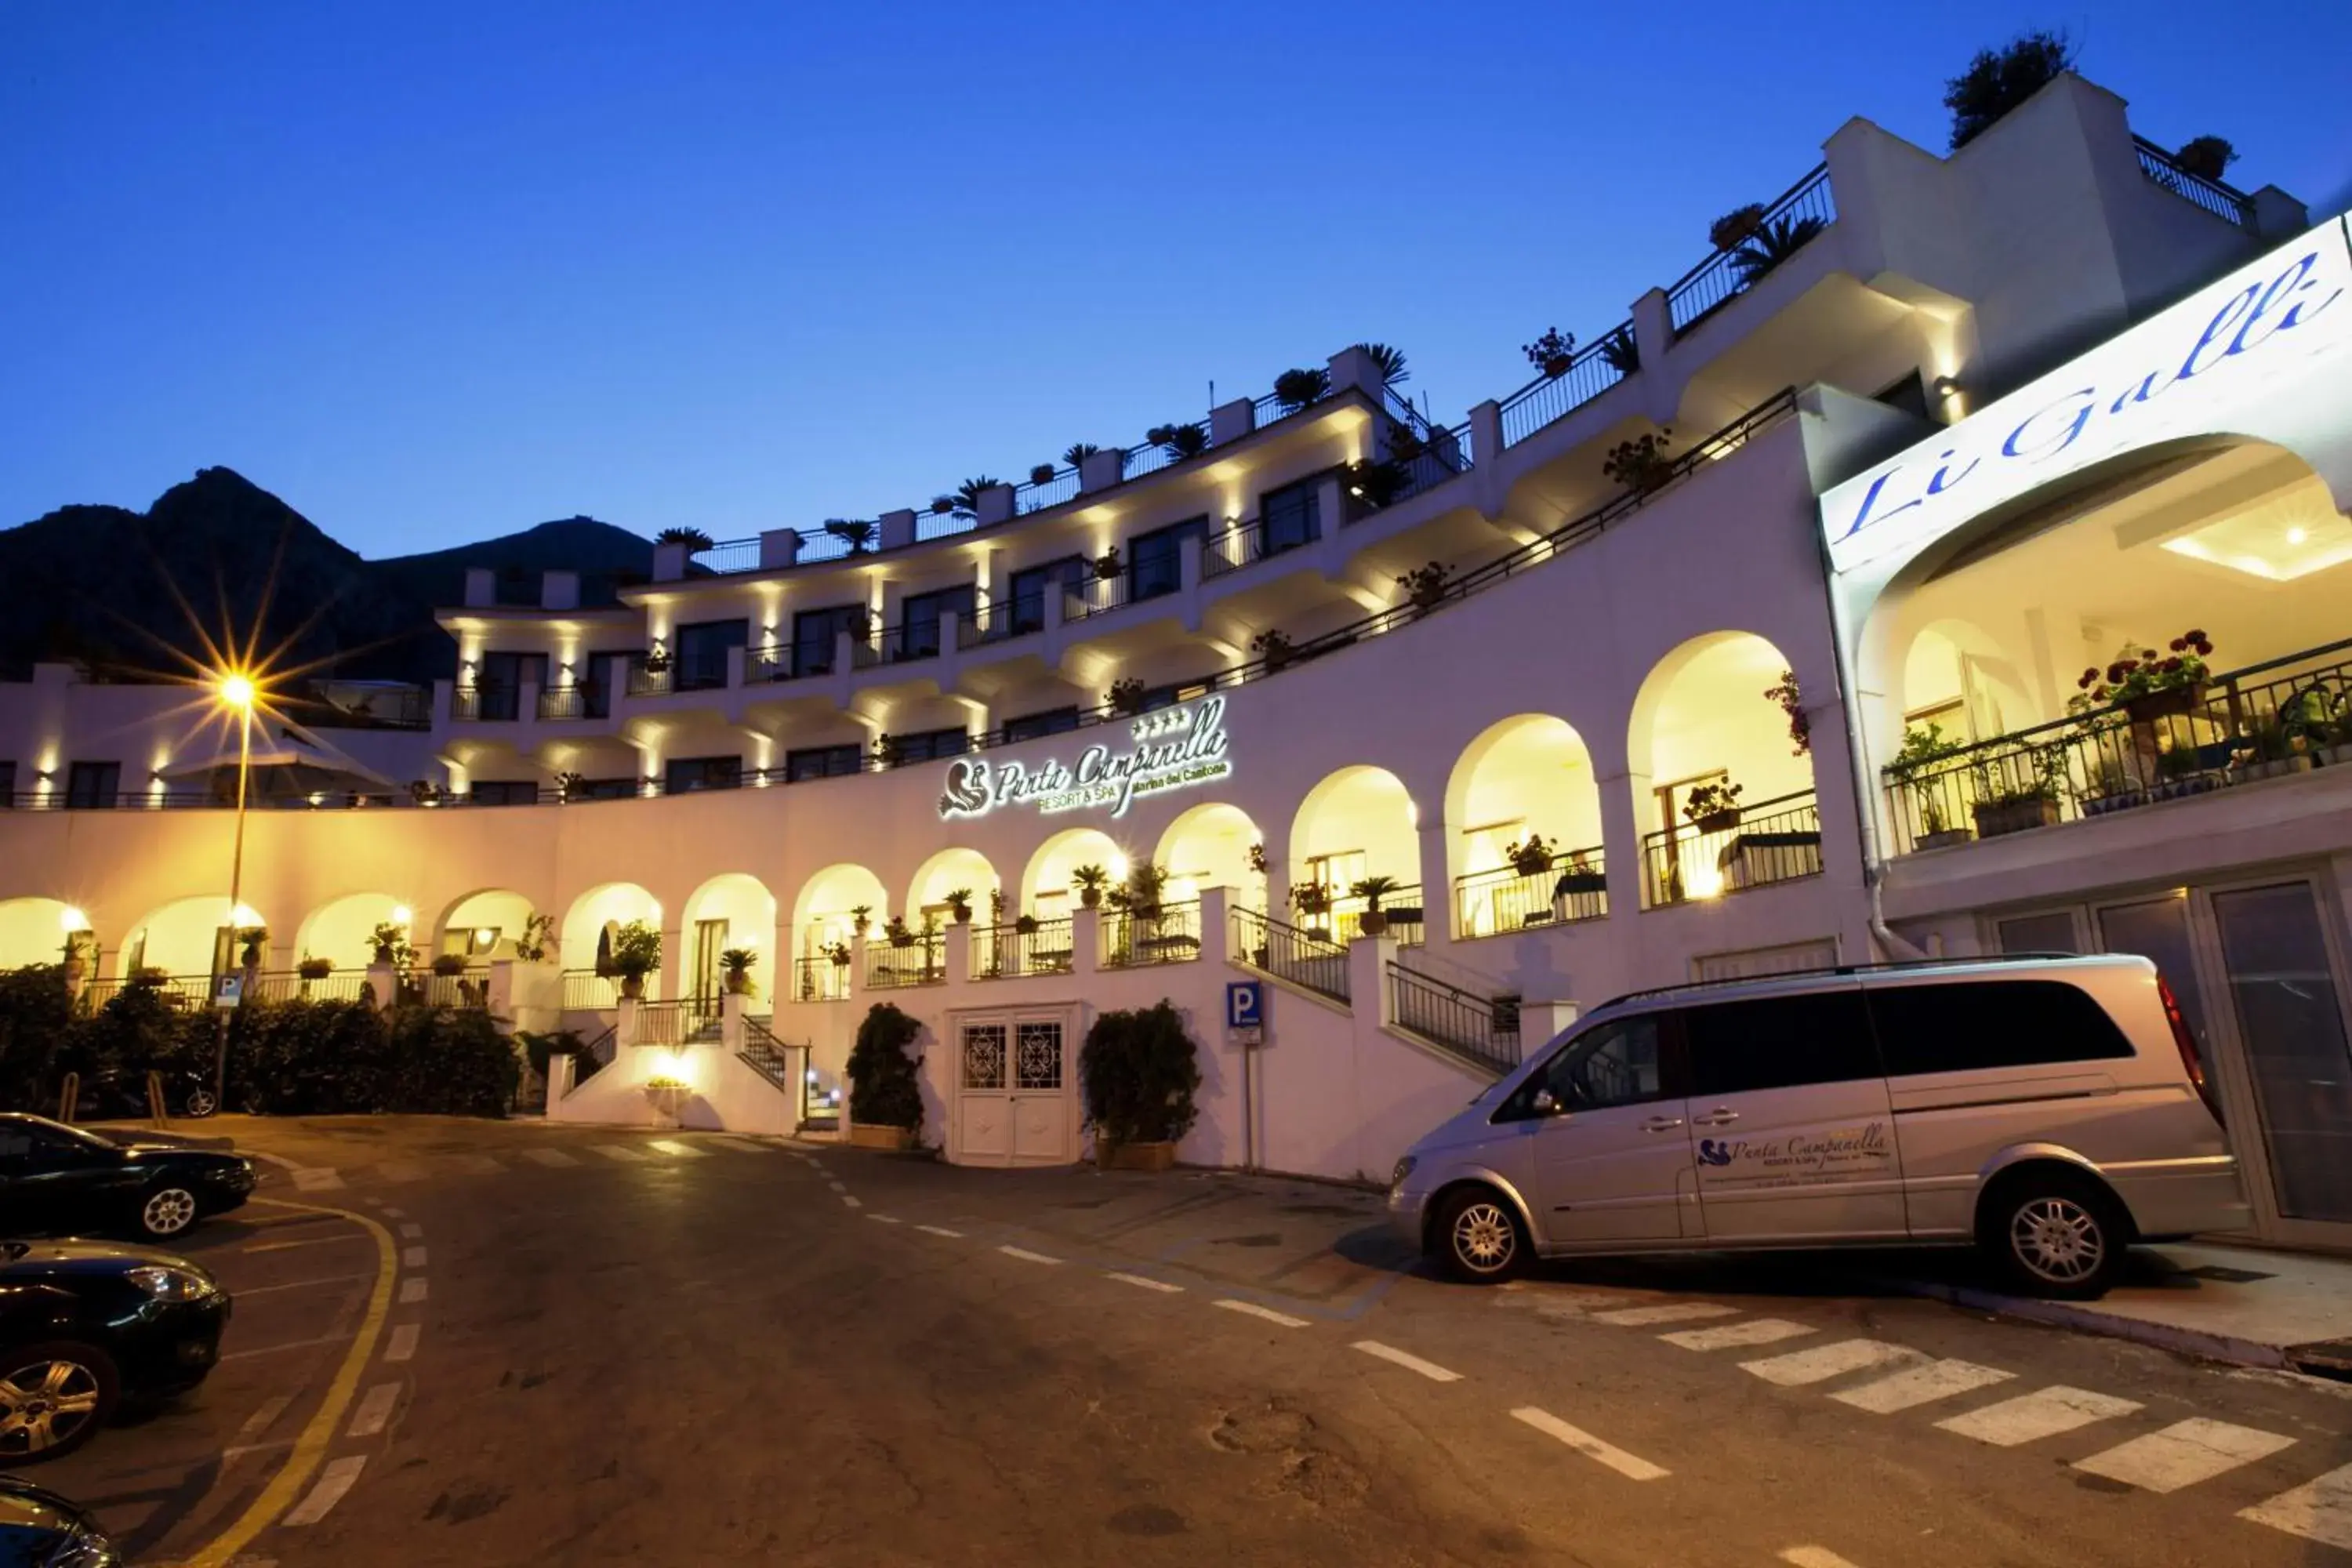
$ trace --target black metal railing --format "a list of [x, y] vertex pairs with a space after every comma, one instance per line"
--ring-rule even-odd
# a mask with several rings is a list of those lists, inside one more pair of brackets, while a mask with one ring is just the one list
[[2285, 656], [2131, 701], [2087, 709], [2074, 716], [1976, 742], [1923, 764], [1883, 770], [1897, 853], [1935, 848], [2121, 811], [2324, 767], [2352, 764], [2352, 638]]
[[1204, 581], [1224, 575], [1265, 558], [1265, 532], [1257, 518], [1237, 521], [1207, 537], [1202, 544], [1202, 574]]
[[2250, 233], [2257, 231], [2252, 198], [2217, 179], [2194, 173], [2181, 166], [2175, 155], [2137, 135], [2134, 140], [2142, 173], [2154, 184]]
[[322, 976], [306, 976], [298, 971], [272, 972], [258, 974], [247, 995], [266, 1001], [356, 1001], [372, 999], [365, 968], [349, 968], [332, 971]]
[[632, 697], [665, 695], [675, 689], [676, 662], [674, 655], [631, 655], [627, 661], [625, 683], [626, 693]]
[[514, 721], [520, 717], [520, 694], [517, 689], [505, 686], [476, 685], [454, 688], [451, 694], [453, 720], [467, 721]]
[[1455, 878], [1456, 934], [1465, 938], [1506, 934], [1527, 929], [1602, 918], [1608, 913], [1603, 850], [1596, 846], [1554, 856], [1549, 868], [1524, 872], [1510, 865]]
[[1100, 966], [1107, 968], [1138, 967], [1197, 960], [1202, 952], [1201, 907], [1198, 901], [1165, 904], [1151, 911], [1107, 910], [1100, 925]]
[[618, 978], [589, 970], [567, 970], [562, 973], [562, 1010], [567, 1011], [604, 1011], [616, 1007], [620, 994]]
[[789, 642], [774, 642], [746, 647], [744, 675], [746, 685], [782, 682], [829, 672], [835, 650], [829, 643], [820, 656], [805, 656], [798, 645]]
[[1123, 472], [1123, 479], [1131, 480], [1205, 453], [1209, 449], [1210, 422], [1206, 416], [1192, 423], [1191, 427], [1199, 430], [1202, 443], [1199, 452], [1181, 454], [1166, 443], [1144, 442], [1128, 449]]
[[869, 989], [896, 989], [943, 983], [946, 979], [943, 934], [936, 931], [918, 932], [909, 945], [898, 946], [887, 938], [870, 942], [866, 949], [866, 985]]
[[[1379, 927], [1401, 946], [1421, 946], [1425, 936], [1425, 912], [1421, 884], [1402, 885], [1381, 895]], [[1332, 940], [1343, 945], [1364, 934], [1363, 922], [1370, 910], [1369, 900], [1350, 894], [1333, 892], [1328, 917]]]
[[979, 526], [977, 512], [959, 508], [944, 512], [928, 509], [918, 511], [913, 529], [913, 542], [919, 543], [970, 532]]
[[851, 965], [846, 960], [837, 961], [829, 954], [801, 957], [795, 961], [793, 993], [797, 1000], [803, 1002], [829, 1002], [848, 1000], [851, 989]]
[[688, 558], [690, 573], [697, 570], [712, 574], [732, 574], [759, 570], [761, 541], [755, 536], [743, 539], [718, 542], [704, 549], [691, 552]]
[[1350, 1000], [1349, 960], [1347, 949], [1326, 938], [1297, 929], [1250, 908], [1239, 907], [1231, 910], [1232, 959], [1343, 1004]]
[[1064, 585], [1066, 624], [1073, 623], [1121, 607], [1130, 602], [1131, 573], [1123, 569], [1108, 577], [1097, 574], [1077, 583]]
[[81, 992], [77, 1005], [84, 1012], [93, 1014], [123, 991], [138, 985], [154, 990], [170, 1008], [184, 1011], [200, 1011], [211, 1005], [214, 983], [208, 975], [178, 975], [174, 976], [152, 976], [135, 980], [126, 977], [88, 980]]
[[1008, 923], [973, 929], [970, 959], [973, 979], [992, 979], [1071, 973], [1075, 963], [1075, 921], [1069, 917], [1042, 919], [1032, 917]]
[[808, 1121], [809, 1075], [807, 1066], [810, 1048], [807, 1045], [789, 1045], [773, 1035], [771, 1021], [747, 1016], [743, 1020], [742, 1042], [737, 1057], [785, 1097], [793, 1107], [793, 1125], [796, 1129]]
[[1502, 444], [1507, 448], [1596, 398], [1626, 377], [1634, 362], [1633, 326], [1630, 321], [1576, 350], [1561, 375], [1542, 375], [1501, 401]]
[[1643, 835], [1643, 898], [1645, 908], [1681, 903], [1819, 874], [1822, 868], [1820, 821], [1813, 792], [1809, 789]]
[[457, 974], [426, 973], [413, 981], [426, 1005], [462, 1010], [486, 1010], [488, 1005], [488, 971], [486, 965], [471, 966]]
[[431, 727], [431, 693], [423, 688], [353, 689], [323, 679], [313, 686], [317, 695], [306, 702], [293, 704], [295, 719], [312, 728], [378, 728], [419, 729]]
[[1521, 1061], [1520, 998], [1516, 994], [1481, 994], [1412, 969], [1402, 963], [1391, 963], [1386, 971], [1391, 1020], [1397, 1025], [1498, 1075], [1512, 1071]]
[[1714, 252], [1667, 289], [1668, 315], [1674, 332], [1681, 334], [1761, 279], [1835, 220], [1836, 212], [1826, 164], [1817, 167], [1767, 208], [1754, 231], [1735, 246]]
[[1024, 515], [1046, 510], [1076, 499], [1079, 492], [1080, 470], [1075, 466], [1059, 469], [1047, 480], [1041, 482], [1033, 479], [1017, 486], [1015, 491], [1015, 515]]
[[544, 689], [538, 697], [538, 717], [543, 721], [563, 721], [609, 718], [609, 702], [604, 690], [593, 688], [570, 686]]

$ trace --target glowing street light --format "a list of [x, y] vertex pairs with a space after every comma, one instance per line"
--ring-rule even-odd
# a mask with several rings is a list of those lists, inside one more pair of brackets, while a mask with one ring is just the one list
[[[241, 900], [242, 856], [249, 781], [251, 729], [255, 707], [261, 695], [251, 674], [234, 668], [217, 673], [212, 683], [218, 704], [237, 715], [239, 729], [238, 773], [229, 898], [232, 944], [237, 931], [260, 923]], [[215, 1007], [216, 1035], [215, 1103], [224, 1103], [229, 1019], [227, 1010]]]

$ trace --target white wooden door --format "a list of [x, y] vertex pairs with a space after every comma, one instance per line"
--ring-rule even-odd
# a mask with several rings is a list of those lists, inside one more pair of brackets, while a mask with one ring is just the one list
[[1074, 1152], [1066, 1148], [1071, 1091], [1063, 1023], [1059, 1018], [1020, 1020], [1014, 1026], [1013, 1160], [1017, 1163], [1056, 1163], [1068, 1162]]
[[1075, 1159], [1075, 1087], [1064, 1019], [1057, 1017], [966, 1019], [958, 1027], [959, 1063], [953, 1154], [955, 1163], [1000, 1165], [1066, 1163]]

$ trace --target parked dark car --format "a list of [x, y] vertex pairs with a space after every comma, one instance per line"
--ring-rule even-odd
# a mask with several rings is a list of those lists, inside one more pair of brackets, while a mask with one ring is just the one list
[[[150, 1115], [146, 1073], [127, 1073], [85, 1079], [79, 1088], [74, 1114], [82, 1121], [110, 1118], [144, 1118]], [[209, 1118], [219, 1109], [210, 1076], [194, 1069], [173, 1068], [160, 1070], [165, 1111], [170, 1115], [196, 1119]]]
[[235, 1153], [137, 1141], [119, 1144], [81, 1130], [25, 1113], [0, 1113], [0, 1236], [124, 1233], [162, 1240], [181, 1234], [201, 1217], [243, 1205], [256, 1183], [252, 1162]]
[[83, 1444], [110, 1417], [121, 1399], [145, 1403], [185, 1391], [201, 1383], [217, 1362], [219, 1341], [231, 1310], [230, 1300], [204, 1268], [176, 1256], [147, 1248], [93, 1242], [0, 1242], [0, 1463], [33, 1462], [58, 1457]]
[[124, 1562], [89, 1513], [62, 1496], [12, 1476], [0, 1475], [0, 1568], [120, 1568]]

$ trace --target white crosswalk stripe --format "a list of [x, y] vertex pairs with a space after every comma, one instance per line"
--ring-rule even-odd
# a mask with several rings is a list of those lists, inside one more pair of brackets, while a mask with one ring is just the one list
[[1708, 1320], [1739, 1315], [1739, 1309], [1710, 1303], [1673, 1303], [1590, 1313], [1593, 1321], [1618, 1326], [1640, 1326]]
[[1739, 1363], [1743, 1370], [1779, 1386], [1799, 1386], [1899, 1362], [1915, 1362], [1924, 1359], [1920, 1352], [1888, 1342], [1857, 1339], [1817, 1346], [1802, 1351]]
[[1513, 1409], [1513, 1417], [1637, 1482], [1656, 1479], [1671, 1474], [1668, 1470], [1614, 1446], [1537, 1407]]
[[2015, 1373], [1957, 1360], [1936, 1360], [1830, 1395], [1832, 1399], [1874, 1414], [1891, 1414], [2012, 1379]]
[[563, 1151], [551, 1148], [547, 1149], [530, 1149], [522, 1151], [523, 1156], [542, 1165], [553, 1168], [578, 1166], [579, 1163], [576, 1157]]
[[649, 1146], [675, 1157], [708, 1157], [706, 1151], [689, 1144], [673, 1140], [655, 1140]]
[[2352, 1551], [2352, 1466], [2346, 1466], [2241, 1511], [2238, 1517], [2338, 1549]]
[[1777, 1554], [1780, 1561], [1797, 1568], [1858, 1568], [1851, 1561], [1835, 1552], [1816, 1545], [1801, 1545], [1786, 1549]]
[[340, 1190], [346, 1185], [337, 1169], [324, 1167], [299, 1168], [292, 1172], [292, 1178], [299, 1190], [308, 1192]]
[[1695, 1352], [1761, 1345], [1816, 1332], [1811, 1327], [1777, 1319], [1757, 1319], [1712, 1328], [1672, 1332], [1658, 1336], [1665, 1342]]
[[2075, 1462], [2077, 1469], [2163, 1494], [2178, 1490], [2270, 1456], [2294, 1445], [2295, 1438], [2203, 1418], [2191, 1418]]
[[2068, 1432], [2096, 1422], [2132, 1414], [2142, 1407], [2137, 1402], [2063, 1385], [2055, 1385], [1935, 1423], [1937, 1427], [1997, 1447], [2014, 1447]]
[[621, 1163], [640, 1163], [649, 1159], [647, 1155], [636, 1148], [625, 1145], [595, 1144], [588, 1146], [596, 1153]]

